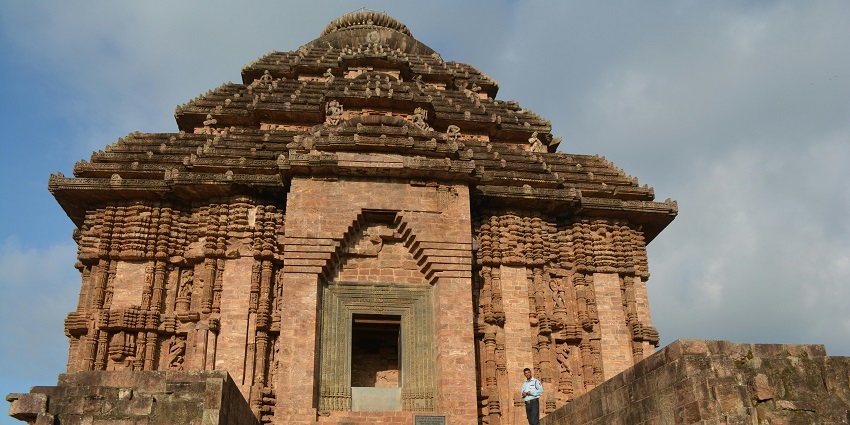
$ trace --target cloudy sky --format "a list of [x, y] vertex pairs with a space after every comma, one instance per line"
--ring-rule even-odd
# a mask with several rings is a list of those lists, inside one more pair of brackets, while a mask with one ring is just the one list
[[[451, 60], [472, 64], [501, 83], [498, 99], [512, 99], [550, 120], [565, 152], [602, 155], [655, 189], [657, 198], [678, 200], [680, 215], [649, 247], [651, 310], [664, 346], [678, 338], [724, 339], [743, 342], [822, 343], [832, 355], [850, 355], [850, 56], [850, 1], [661, 2], [483, 1], [371, 2], [366, 5], [403, 21], [417, 38]], [[0, 1], [0, 125], [2, 129], [0, 234], [0, 395], [54, 383], [68, 355], [62, 320], [76, 305], [80, 281], [76, 273], [72, 224], [45, 188], [51, 172], [70, 174], [74, 163], [131, 132], [175, 132], [174, 107], [226, 81], [240, 81], [240, 67], [271, 50], [291, 51], [317, 37], [330, 20], [362, 6], [364, 2], [254, 2], [235, 4], [214, 1], [144, 2], [84, 1]]]

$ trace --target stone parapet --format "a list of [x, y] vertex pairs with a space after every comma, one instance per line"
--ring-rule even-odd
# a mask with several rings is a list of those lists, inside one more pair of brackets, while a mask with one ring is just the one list
[[850, 422], [850, 357], [827, 357], [823, 345], [742, 344], [724, 341], [678, 340], [546, 416], [540, 423], [545, 425], [664, 424], [843, 424]]
[[147, 371], [138, 372], [124, 371], [88, 371], [60, 375], [57, 386], [33, 387], [29, 394], [9, 394], [6, 399], [11, 403], [9, 415], [30, 424], [151, 424], [189, 424], [250, 425], [259, 423], [229, 374], [223, 371], [183, 371], [179, 372]]

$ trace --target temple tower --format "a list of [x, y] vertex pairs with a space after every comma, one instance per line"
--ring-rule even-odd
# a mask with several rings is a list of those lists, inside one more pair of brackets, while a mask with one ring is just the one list
[[294, 51], [269, 53], [242, 69], [242, 83], [226, 83], [175, 109], [178, 134], [130, 134], [74, 166], [74, 177], [51, 176], [48, 187], [74, 223], [82, 285], [78, 306], [65, 320], [70, 349], [67, 371], [226, 371], [261, 423], [412, 423], [417, 415], [444, 417], [447, 424], [522, 424], [526, 419], [518, 391], [523, 367], [531, 367], [547, 388], [541, 409], [550, 412], [653, 353], [659, 342], [648, 308], [646, 245], [677, 215], [675, 201], [654, 202], [654, 191], [600, 157], [557, 153], [560, 139], [552, 135], [550, 122], [511, 101], [497, 100], [498, 83], [470, 65], [448, 61], [416, 39], [404, 24], [384, 14], [362, 10], [334, 19], [316, 39]]

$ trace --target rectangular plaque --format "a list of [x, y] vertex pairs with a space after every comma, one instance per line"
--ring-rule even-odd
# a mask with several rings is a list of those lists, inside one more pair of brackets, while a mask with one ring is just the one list
[[414, 425], [446, 425], [445, 416], [432, 416], [416, 415]]

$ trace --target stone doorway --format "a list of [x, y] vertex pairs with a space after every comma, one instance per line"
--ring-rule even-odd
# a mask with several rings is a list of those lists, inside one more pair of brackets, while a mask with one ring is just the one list
[[399, 356], [401, 316], [366, 314], [354, 314], [352, 324], [351, 387], [400, 388]]
[[[319, 412], [344, 411], [434, 411], [436, 398], [436, 369], [432, 289], [431, 285], [417, 285], [351, 282], [334, 282], [324, 286], [322, 300], [322, 327], [321, 331]], [[391, 360], [394, 356], [397, 362], [393, 370]]]

